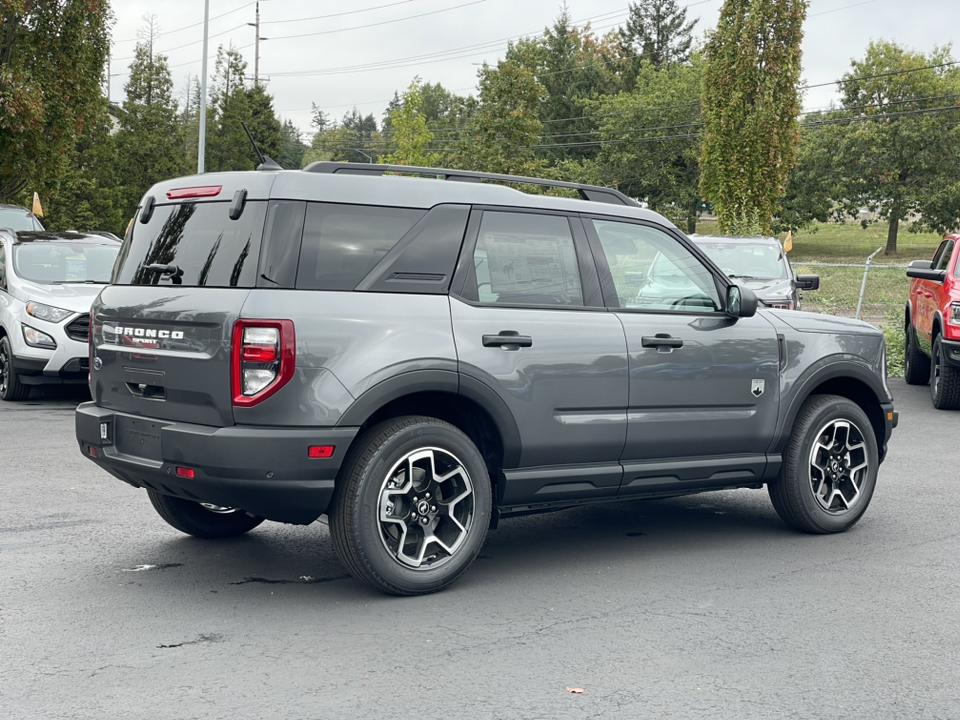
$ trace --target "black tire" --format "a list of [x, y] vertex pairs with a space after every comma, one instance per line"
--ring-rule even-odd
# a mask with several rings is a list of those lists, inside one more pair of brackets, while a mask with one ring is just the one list
[[[831, 395], [817, 395], [808, 399], [799, 411], [785, 455], [780, 477], [768, 485], [768, 493], [778, 514], [787, 525], [804, 532], [822, 534], [845, 531], [855, 524], [867, 509], [875, 489], [879, 459], [877, 440], [871, 423], [861, 408], [847, 398]], [[845, 456], [839, 450], [840, 443], [844, 444]]]
[[148, 489], [147, 493], [151, 503], [156, 511], [169, 525], [186, 534], [206, 539], [235, 537], [246, 533], [262, 523], [264, 518], [253, 517], [238, 509], [210, 509], [196, 502], [166, 495]]
[[348, 572], [382, 592], [397, 595], [416, 595], [436, 592], [448, 586], [461, 576], [478, 555], [488, 531], [492, 501], [491, 482], [484, 460], [471, 440], [459, 429], [436, 418], [409, 416], [385, 421], [369, 429], [353, 443], [339, 476], [330, 515], [330, 530], [336, 552]]
[[936, 409], [951, 410], [960, 409], [960, 371], [955, 367], [949, 364], [946, 359], [941, 334], [934, 336], [930, 365], [931, 399], [933, 405]]
[[7, 401], [20, 401], [28, 398], [30, 387], [20, 381], [19, 374], [13, 366], [13, 355], [9, 339], [5, 334], [0, 340], [0, 399]]
[[929, 383], [931, 371], [931, 361], [920, 349], [916, 341], [916, 336], [912, 325], [908, 325], [905, 331], [905, 348], [904, 379], [907, 384], [916, 385], [925, 385]]

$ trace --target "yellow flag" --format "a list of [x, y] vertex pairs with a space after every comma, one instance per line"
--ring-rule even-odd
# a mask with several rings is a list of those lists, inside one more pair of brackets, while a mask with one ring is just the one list
[[39, 217], [43, 217], [44, 215], [40, 200], [37, 192], [34, 192], [33, 199], [32, 211], [35, 216]]
[[783, 247], [785, 253], [789, 253], [793, 248], [792, 232], [793, 231], [789, 232], [784, 241]]

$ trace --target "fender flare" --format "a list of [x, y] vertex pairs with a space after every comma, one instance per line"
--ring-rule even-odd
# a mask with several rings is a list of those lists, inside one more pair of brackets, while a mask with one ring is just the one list
[[489, 386], [477, 380], [450, 370], [426, 369], [401, 373], [378, 383], [359, 396], [347, 409], [338, 421], [337, 426], [360, 426], [381, 407], [402, 397], [422, 392], [442, 392], [461, 396], [474, 402], [487, 412], [499, 432], [503, 448], [503, 467], [508, 468], [516, 467], [519, 462], [521, 445], [519, 428], [503, 399]]
[[861, 382], [872, 392], [878, 406], [891, 402], [888, 392], [872, 368], [864, 363], [851, 360], [832, 360], [828, 357], [821, 360], [811, 367], [796, 381], [789, 404], [779, 423], [771, 452], [783, 452], [790, 438], [791, 432], [801, 408], [817, 386], [826, 381], [838, 378], [852, 378]]

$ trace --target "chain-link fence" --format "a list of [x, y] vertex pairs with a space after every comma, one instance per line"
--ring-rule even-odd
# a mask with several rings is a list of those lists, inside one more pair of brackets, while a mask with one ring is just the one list
[[879, 327], [895, 324], [902, 324], [903, 309], [908, 297], [910, 283], [905, 273], [907, 266], [868, 262], [858, 264], [818, 263], [798, 261], [793, 264], [796, 274], [815, 274], [820, 276], [820, 290], [804, 292], [803, 305], [804, 310], [848, 317], [858, 317]]
[[904, 334], [903, 325], [904, 307], [908, 299], [910, 281], [905, 272], [908, 266], [900, 264], [872, 263], [873, 255], [862, 263], [822, 263], [797, 261], [792, 264], [796, 274], [815, 274], [820, 276], [820, 288], [815, 291], [804, 291], [802, 306], [803, 310], [848, 317], [857, 317], [883, 330], [888, 348], [888, 373], [896, 378], [902, 375]]

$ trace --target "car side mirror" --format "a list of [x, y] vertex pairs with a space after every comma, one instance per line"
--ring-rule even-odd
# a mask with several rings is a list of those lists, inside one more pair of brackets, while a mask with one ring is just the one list
[[797, 288], [803, 290], [817, 290], [820, 286], [820, 279], [819, 275], [798, 275], [796, 279]]
[[946, 270], [932, 270], [932, 261], [916, 260], [910, 263], [906, 272], [907, 277], [930, 280], [941, 284], [945, 281], [946, 275]]
[[735, 318], [744, 317], [750, 317], [755, 315], [758, 307], [758, 299], [754, 292], [748, 288], [734, 284], [727, 287], [726, 306], [726, 314], [731, 317]]

